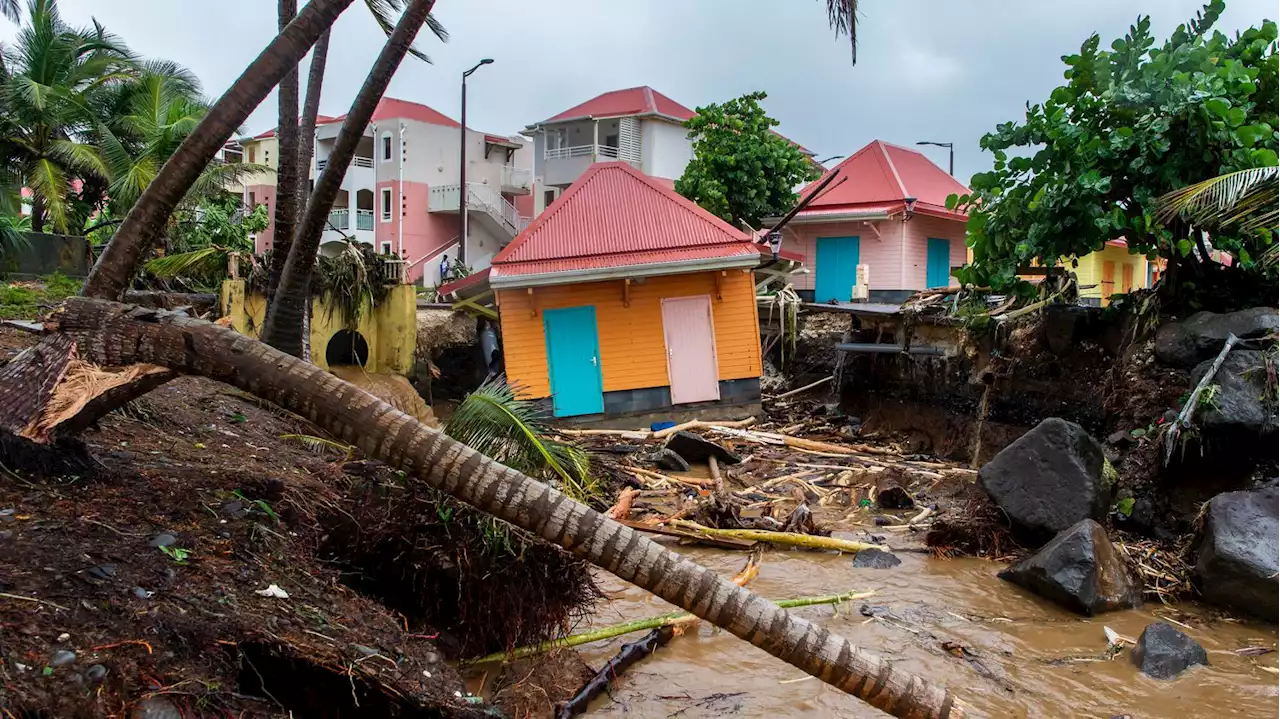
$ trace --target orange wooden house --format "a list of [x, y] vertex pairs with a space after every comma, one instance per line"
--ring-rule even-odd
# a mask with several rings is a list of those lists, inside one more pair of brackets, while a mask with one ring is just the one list
[[759, 402], [761, 365], [759, 329], [752, 270], [761, 260], [760, 248], [746, 235], [626, 163], [601, 163], [594, 165], [494, 258], [487, 280], [496, 293], [507, 376], [522, 398], [548, 399], [555, 416], [604, 417], [651, 413], [668, 414], [677, 409], [717, 410], [732, 407], [736, 413]]

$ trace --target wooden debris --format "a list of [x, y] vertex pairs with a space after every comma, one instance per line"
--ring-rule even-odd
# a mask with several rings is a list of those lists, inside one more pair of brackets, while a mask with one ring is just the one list
[[708, 534], [680, 528], [676, 523], [685, 520], [675, 519], [669, 523], [660, 525], [655, 523], [648, 523], [622, 519], [618, 522], [639, 531], [681, 538], [697, 543], [728, 550], [737, 550], [750, 549], [756, 546], [757, 542], [750, 539], [725, 536], [713, 536]]
[[800, 394], [825, 384], [834, 380], [834, 375], [832, 375], [799, 388], [795, 389], [789, 391], [773, 397], [766, 398], [766, 401], [775, 401], [787, 398], [795, 395]]
[[675, 527], [689, 530], [700, 536], [717, 539], [730, 539], [762, 541], [780, 545], [822, 550], [832, 550], [841, 552], [856, 553], [865, 549], [877, 549], [888, 552], [887, 546], [816, 535], [748, 529], [718, 529], [710, 528], [685, 520], [676, 520], [670, 524]]
[[611, 682], [633, 665], [650, 655], [670, 641], [676, 630], [671, 626], [664, 626], [652, 630], [644, 637], [634, 642], [624, 644], [616, 655], [608, 662], [569, 700], [558, 705], [556, 709], [557, 719], [570, 719], [586, 712], [589, 702], [607, 690]]
[[616, 520], [628, 519], [634, 501], [641, 491], [631, 488], [626, 488], [620, 493], [617, 501], [612, 508], [608, 509], [607, 516]]

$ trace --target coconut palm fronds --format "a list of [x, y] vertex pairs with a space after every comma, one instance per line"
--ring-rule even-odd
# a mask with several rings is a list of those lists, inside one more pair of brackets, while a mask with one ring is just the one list
[[1163, 223], [1180, 218], [1201, 229], [1231, 228], [1246, 233], [1261, 229], [1276, 229], [1280, 214], [1280, 167], [1273, 166], [1248, 169], [1229, 173], [1205, 180], [1161, 196], [1157, 201], [1157, 216]]
[[564, 490], [576, 499], [585, 500], [595, 493], [595, 485], [589, 474], [589, 462], [586, 454], [581, 448], [548, 438], [542, 424], [543, 414], [533, 402], [518, 399], [512, 387], [501, 380], [486, 382], [464, 399], [445, 423], [445, 434], [501, 463], [531, 476], [559, 480]]
[[172, 279], [185, 276], [207, 276], [226, 269], [227, 251], [220, 247], [210, 246], [198, 250], [167, 255], [150, 260], [145, 264], [145, 270], [154, 277], [161, 279]]

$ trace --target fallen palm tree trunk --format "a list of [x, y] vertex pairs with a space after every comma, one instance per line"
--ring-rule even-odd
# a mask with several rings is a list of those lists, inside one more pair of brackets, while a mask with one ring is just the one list
[[684, 608], [781, 659], [895, 716], [936, 718], [964, 716], [964, 711], [946, 690], [884, 660], [683, 558], [549, 486], [504, 466], [426, 426], [371, 395], [310, 364], [229, 329], [181, 315], [86, 298], [72, 298], [47, 321], [48, 329], [71, 335], [90, 359], [110, 367], [149, 362], [185, 373], [197, 374], [238, 387], [309, 419], [335, 437], [358, 446], [366, 454], [398, 468], [422, 482], [568, 550], [663, 599]]
[[887, 551], [887, 546], [841, 539], [833, 537], [799, 533], [749, 529], [719, 529], [711, 528], [686, 520], [673, 520], [672, 525], [710, 538], [725, 539], [751, 540], [789, 546], [854, 553], [868, 549]]
[[670, 526], [654, 524], [623, 519], [618, 519], [619, 523], [638, 531], [690, 540], [690, 541], [708, 546], [731, 550], [753, 549], [758, 543], [750, 540], [727, 537], [713, 537], [693, 531]]
[[[493, 662], [510, 662], [563, 648], [568, 648], [610, 639], [622, 635], [668, 626], [676, 626], [696, 621], [697, 617], [686, 612], [675, 612], [644, 619], [631, 621], [533, 645], [517, 648], [507, 652], [498, 652], [461, 662], [459, 666], [468, 666]], [[836, 604], [868, 598], [874, 595], [874, 591], [855, 591], [840, 594], [798, 598], [777, 601], [775, 606], [785, 609], [819, 605]]]
[[609, 685], [630, 667], [652, 654], [671, 640], [675, 633], [675, 627], [665, 626], [653, 630], [646, 636], [634, 642], [624, 644], [616, 655], [602, 668], [569, 700], [558, 705], [556, 709], [557, 719], [570, 719], [586, 712], [590, 702], [608, 689]]

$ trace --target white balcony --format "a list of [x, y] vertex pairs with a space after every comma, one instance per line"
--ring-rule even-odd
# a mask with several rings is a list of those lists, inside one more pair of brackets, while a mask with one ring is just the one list
[[500, 182], [503, 192], [525, 194], [532, 190], [532, 170], [525, 168], [520, 168], [504, 164], [501, 168], [501, 178]]
[[548, 147], [544, 152], [544, 176], [548, 185], [559, 186], [569, 186], [592, 164], [598, 162], [625, 161], [637, 168], [641, 167], [641, 156], [638, 147], [630, 150], [608, 145], [588, 144], [589, 145], [565, 146], [554, 148]]
[[[372, 169], [374, 165], [373, 157], [367, 157], [355, 156], [352, 160], [348, 168], [363, 168]], [[328, 158], [317, 160], [316, 164], [317, 172], [323, 172], [328, 162]]]

